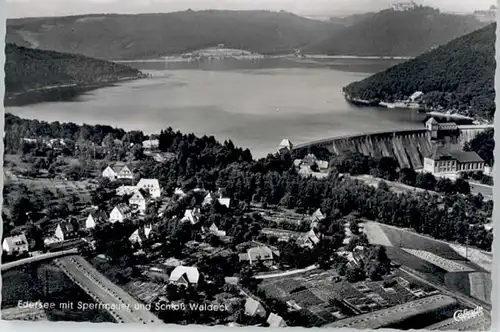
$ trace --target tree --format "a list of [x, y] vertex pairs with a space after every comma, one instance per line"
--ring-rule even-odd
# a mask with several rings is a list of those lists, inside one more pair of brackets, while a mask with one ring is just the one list
[[472, 191], [471, 190], [469, 182], [461, 178], [457, 178], [454, 185], [455, 186], [455, 190], [459, 193], [464, 194], [468, 194]]
[[418, 173], [416, 177], [416, 179], [415, 186], [426, 190], [435, 190], [436, 185], [437, 181], [433, 174], [429, 173]]

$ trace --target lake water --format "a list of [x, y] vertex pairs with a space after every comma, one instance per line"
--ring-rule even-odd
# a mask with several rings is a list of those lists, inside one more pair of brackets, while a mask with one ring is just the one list
[[151, 78], [121, 84], [92, 91], [70, 101], [48, 102], [16, 107], [8, 107], [7, 111], [22, 117], [42, 120], [94, 124], [108, 124], [128, 130], [139, 129], [149, 133], [157, 132], [170, 126], [185, 133], [192, 132], [198, 135], [213, 135], [220, 140], [230, 139], [237, 145], [250, 149], [256, 158], [274, 151], [282, 138], [287, 138], [296, 144], [333, 136], [387, 130], [422, 128], [422, 116], [413, 111], [392, 109], [358, 108], [347, 103], [340, 92], [342, 87], [394, 64], [395, 60], [332, 59], [316, 60], [287, 60], [273, 59], [257, 61], [216, 61], [203, 64], [152, 62], [135, 62], [130, 64], [153, 74]]

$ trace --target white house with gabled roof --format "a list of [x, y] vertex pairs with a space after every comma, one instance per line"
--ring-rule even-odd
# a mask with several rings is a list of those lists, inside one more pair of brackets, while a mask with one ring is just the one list
[[136, 189], [133, 193], [129, 201], [130, 206], [135, 207], [135, 209], [141, 213], [145, 213], [146, 209], [146, 199], [142, 193], [138, 190]]
[[114, 181], [118, 179], [128, 179], [132, 180], [133, 178], [133, 174], [129, 166], [124, 163], [120, 162], [116, 162], [116, 163], [108, 165], [103, 171], [102, 173], [102, 177], [110, 179], [112, 181]]
[[3, 250], [5, 251], [9, 254], [18, 253], [18, 254], [26, 252], [30, 251], [29, 250], [29, 244], [25, 235], [23, 234], [19, 234], [21, 235], [16, 235], [4, 238], [2, 245]]
[[182, 266], [178, 266], [171, 272], [170, 276], [169, 281], [176, 284], [188, 286], [189, 285], [196, 285], [199, 280], [200, 274], [197, 268], [195, 267]]
[[123, 203], [118, 205], [111, 211], [110, 216], [110, 222], [113, 223], [118, 222], [123, 223], [124, 221], [132, 216], [132, 211], [129, 206]]
[[161, 196], [161, 190], [158, 179], [141, 179], [136, 186], [137, 189], [141, 189], [147, 191], [151, 197], [152, 198], [157, 198]]

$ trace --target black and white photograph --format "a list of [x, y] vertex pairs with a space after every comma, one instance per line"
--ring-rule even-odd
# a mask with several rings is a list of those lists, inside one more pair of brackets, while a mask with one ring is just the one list
[[493, 222], [496, 0], [419, 0], [403, 2], [379, 0], [6, 0], [4, 128], [1, 279], [1, 319], [8, 321], [138, 324], [220, 327], [366, 329], [490, 331], [492, 321]]

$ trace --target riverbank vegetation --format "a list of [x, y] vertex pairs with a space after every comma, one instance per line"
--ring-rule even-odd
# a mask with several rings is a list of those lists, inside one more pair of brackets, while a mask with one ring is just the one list
[[491, 24], [486, 27], [454, 40], [416, 58], [390, 68], [361, 81], [353, 83], [345, 87], [345, 92], [349, 97], [363, 100], [392, 102], [406, 99], [416, 91], [420, 91], [424, 93], [423, 97], [417, 101], [424, 107], [430, 109], [455, 110], [459, 113], [473, 117], [492, 120], [495, 112], [495, 104], [494, 75], [496, 66], [495, 61], [495, 36], [496, 24]]
[[[134, 168], [141, 178], [158, 178], [166, 195], [173, 194], [174, 188], [181, 187], [186, 191], [198, 187], [213, 191], [223, 187], [225, 196], [231, 198], [243, 209], [251, 203], [266, 205], [276, 205], [295, 210], [300, 213], [311, 213], [319, 208], [333, 221], [355, 212], [362, 218], [402, 227], [412, 228], [421, 233], [445, 240], [465, 243], [468, 234], [470, 243], [482, 249], [491, 250], [492, 233], [483, 228], [491, 214], [491, 202], [485, 202], [477, 196], [456, 194], [451, 190], [444, 190], [444, 198], [426, 192], [396, 194], [382, 187], [377, 188], [343, 177], [334, 169], [327, 179], [304, 178], [298, 174], [293, 166], [294, 156], [287, 152], [254, 160], [249, 150], [236, 147], [229, 141], [220, 144], [214, 137], [197, 137], [192, 134], [183, 134], [170, 128], [161, 132], [159, 136], [160, 149], [164, 152], [174, 154], [175, 158], [161, 162], [129, 153], [137, 144], [119, 144], [127, 153], [117, 154], [104, 144], [105, 138], [111, 135], [117, 140], [135, 142], [142, 133], [129, 133], [104, 126], [80, 126], [73, 124], [46, 123], [34, 120], [25, 120], [7, 114], [6, 123], [6, 150], [13, 152], [23, 153], [24, 143], [21, 147], [15, 137], [21, 134], [38, 137], [72, 137], [66, 144], [66, 149], [45, 151], [31, 148], [26, 152], [36, 159], [47, 159], [49, 154], [65, 154], [81, 161], [80, 165], [92, 165], [101, 160], [116, 158], [123, 160], [132, 160], [138, 156]], [[250, 223], [242, 222], [234, 229], [244, 238], [246, 234], [254, 234]], [[94, 156], [92, 146], [100, 146], [104, 153]]]

